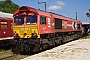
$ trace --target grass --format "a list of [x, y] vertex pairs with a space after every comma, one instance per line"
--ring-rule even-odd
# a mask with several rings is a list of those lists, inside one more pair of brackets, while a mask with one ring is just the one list
[[11, 52], [11, 49], [8, 50], [4, 49], [0, 49], [0, 53]]
[[90, 38], [90, 35], [87, 35], [83, 37], [80, 39], [85, 39]]

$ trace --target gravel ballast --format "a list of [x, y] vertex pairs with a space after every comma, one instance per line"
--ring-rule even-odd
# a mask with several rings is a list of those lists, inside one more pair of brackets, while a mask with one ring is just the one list
[[20, 60], [90, 60], [90, 39], [80, 39], [78, 40], [77, 40], [64, 44], [49, 50], [47, 50], [43, 52], [36, 54], [26, 58]]

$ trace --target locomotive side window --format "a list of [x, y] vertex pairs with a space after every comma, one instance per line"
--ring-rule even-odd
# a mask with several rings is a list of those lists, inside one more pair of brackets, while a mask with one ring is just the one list
[[8, 28], [7, 21], [1, 21], [1, 29], [7, 29]]
[[80, 29], [80, 24], [77, 24], [77, 29]]
[[62, 29], [62, 20], [57, 18], [54, 18], [55, 24], [55, 29]]
[[44, 16], [40, 16], [40, 24], [46, 24], [46, 17]]
[[14, 17], [14, 25], [20, 25], [24, 24], [24, 16], [18, 16]]

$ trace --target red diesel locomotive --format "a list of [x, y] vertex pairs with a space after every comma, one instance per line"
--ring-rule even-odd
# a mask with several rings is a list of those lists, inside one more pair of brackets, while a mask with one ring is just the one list
[[11, 28], [12, 24], [11, 26], [12, 20], [12, 18], [13, 14], [6, 13], [2, 12], [0, 12], [0, 47], [4, 47], [10, 44], [10, 40], [13, 39], [13, 32]]
[[13, 50], [11, 51], [16, 52], [23, 53], [27, 52], [32, 53], [30, 52], [35, 52], [43, 50], [53, 46], [55, 46], [59, 44], [64, 43], [68, 41], [70, 41], [74, 39], [78, 39], [81, 36], [82, 32], [82, 23], [80, 21], [69, 18], [61, 15], [50, 12], [41, 11], [27, 6], [23, 6], [21, 7], [14, 13], [13, 18], [13, 27], [12, 27], [14, 34], [13, 46]]

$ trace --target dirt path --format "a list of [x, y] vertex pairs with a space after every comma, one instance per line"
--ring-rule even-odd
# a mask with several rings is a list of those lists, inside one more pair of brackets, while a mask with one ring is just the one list
[[38, 54], [36, 54], [32, 56], [22, 59], [23, 60], [90, 60], [90, 39], [81, 39], [77, 40], [64, 44], [49, 50], [42, 52]]
[[0, 53], [0, 60], [19, 60], [29, 56], [30, 55], [23, 55], [17, 54], [13, 54], [13, 52], [9, 51], [4, 52]]

